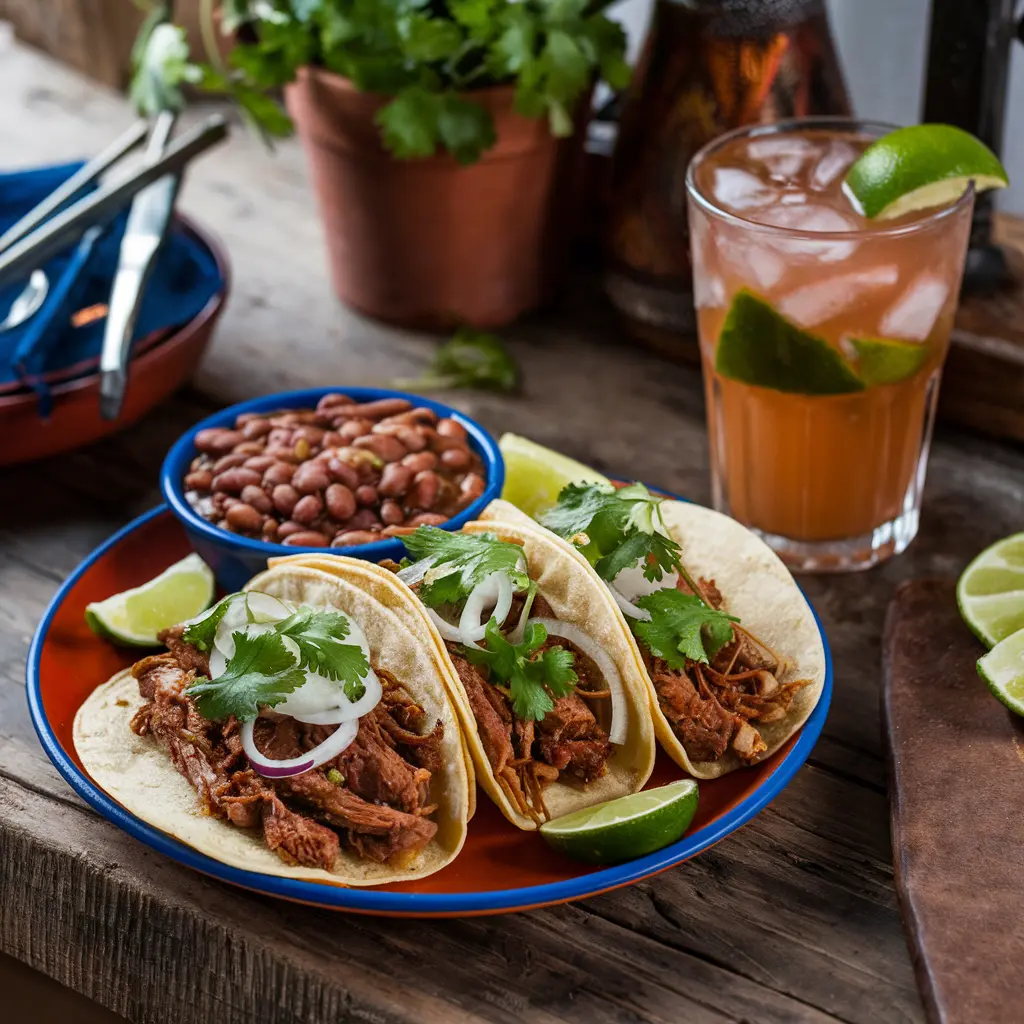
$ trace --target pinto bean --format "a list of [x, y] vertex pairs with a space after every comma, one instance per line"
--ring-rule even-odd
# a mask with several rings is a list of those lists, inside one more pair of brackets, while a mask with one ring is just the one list
[[275, 508], [282, 516], [290, 517], [300, 498], [298, 491], [288, 483], [282, 483], [274, 486], [271, 496]]
[[301, 462], [309, 459], [312, 453], [312, 448], [308, 440], [304, 437], [300, 437], [295, 442], [293, 448], [294, 457]]
[[404, 504], [407, 509], [415, 509], [421, 511], [431, 511], [439, 495], [441, 480], [437, 473], [431, 470], [426, 470], [416, 475], [412, 487], [406, 494]]
[[441, 514], [429, 512], [423, 512], [412, 517], [408, 520], [406, 525], [412, 527], [416, 527], [424, 525], [435, 526], [440, 526], [448, 521], [449, 517]]
[[467, 437], [467, 430], [457, 421], [451, 418], [443, 418], [438, 420], [435, 429], [439, 435], [465, 441]]
[[377, 505], [379, 498], [377, 487], [367, 484], [363, 484], [356, 488], [355, 493], [355, 499], [361, 505], [367, 507], [372, 507]]
[[325, 450], [345, 445], [345, 440], [339, 432], [332, 430], [326, 430], [321, 442]]
[[276, 463], [273, 457], [263, 454], [248, 457], [243, 465], [258, 472], [263, 473]]
[[322, 442], [325, 432], [322, 428], [314, 425], [304, 425], [295, 430], [293, 437], [297, 440], [304, 439], [312, 446], [318, 445]]
[[408, 525], [394, 525], [386, 526], [381, 532], [381, 537], [387, 537], [402, 536], [414, 533], [416, 528]]
[[350, 442], [369, 433], [373, 427], [373, 421], [365, 418], [356, 418], [342, 421], [336, 432], [343, 438], [345, 443]]
[[294, 463], [298, 461], [295, 457], [293, 448], [291, 446], [285, 447], [268, 445], [264, 453], [279, 461]]
[[322, 491], [329, 486], [331, 480], [326, 466], [318, 462], [304, 462], [297, 469], [291, 481], [292, 486], [302, 494], [311, 494]]
[[467, 442], [463, 439], [451, 437], [435, 433], [429, 440], [431, 449], [439, 454], [449, 450], [467, 450]]
[[406, 412], [388, 417], [384, 422], [393, 423], [402, 423], [415, 426], [425, 424], [435, 424], [438, 420], [438, 415], [432, 410], [426, 407], [417, 407]]
[[388, 499], [381, 504], [380, 513], [380, 517], [383, 523], [387, 526], [401, 525], [404, 521], [405, 515], [401, 505], [397, 501]]
[[257, 440], [267, 436], [273, 429], [269, 421], [263, 418], [255, 418], [246, 422], [242, 428], [242, 433], [245, 438], [249, 440]]
[[346, 521], [356, 512], [357, 500], [352, 490], [343, 483], [332, 483], [327, 487], [324, 495], [326, 504], [331, 516], [340, 522]]
[[470, 452], [465, 448], [454, 448], [442, 452], [440, 456], [440, 460], [443, 466], [450, 470], [459, 471], [468, 469], [472, 462], [472, 457]]
[[316, 408], [318, 412], [322, 412], [328, 409], [332, 409], [337, 406], [351, 405], [355, 404], [354, 400], [345, 394], [332, 392], [325, 395], [319, 400]]
[[267, 446], [271, 447], [275, 446], [292, 448], [293, 442], [293, 433], [292, 429], [276, 428], [271, 430], [267, 436]]
[[207, 428], [198, 432], [195, 437], [194, 444], [199, 451], [212, 455], [222, 455], [230, 453], [238, 443], [242, 442], [242, 436], [240, 432], [226, 428], [218, 427], [214, 428]]
[[259, 484], [262, 476], [254, 470], [238, 466], [226, 470], [214, 476], [212, 482], [212, 490], [238, 495], [247, 484]]
[[290, 516], [297, 522], [310, 525], [322, 514], [324, 506], [323, 500], [316, 494], [306, 494], [294, 506]]
[[284, 483], [289, 483], [298, 468], [294, 464], [287, 462], [278, 460], [273, 462], [264, 472], [263, 477], [263, 482], [264, 486], [273, 486]]
[[258, 532], [262, 530], [263, 516], [252, 506], [244, 502], [239, 502], [228, 509], [225, 517], [228, 523], [237, 529], [248, 532]]
[[234, 453], [222, 456], [215, 461], [212, 468], [214, 475], [218, 474], [232, 468], [243, 465], [249, 455]]
[[244, 441], [235, 447], [234, 452], [248, 457], [260, 454], [264, 449], [264, 445], [258, 441]]
[[273, 511], [274, 507], [272, 500], [260, 486], [254, 485], [248, 485], [242, 489], [240, 497], [242, 501], [251, 506], [263, 515], [269, 514]]
[[344, 530], [379, 530], [382, 525], [380, 520], [373, 510], [366, 508], [358, 510], [344, 525]]
[[468, 473], [460, 485], [461, 501], [467, 504], [479, 498], [484, 492], [486, 488], [486, 481], [479, 475], [475, 473]]
[[370, 434], [355, 439], [351, 444], [355, 448], [372, 452], [385, 462], [397, 462], [408, 454], [407, 448], [396, 438], [379, 434]]
[[337, 534], [331, 542], [331, 547], [345, 547], [373, 543], [381, 538], [379, 533], [363, 530], [353, 530]]
[[277, 526], [277, 533], [278, 539], [283, 541], [283, 539], [289, 536], [303, 531], [306, 529], [303, 525], [291, 520], [286, 520]]
[[317, 547], [326, 547], [329, 542], [327, 537], [318, 531], [305, 529], [298, 532], [291, 533], [283, 539], [283, 544], [290, 546]]
[[356, 416], [367, 419], [377, 420], [403, 412], [412, 408], [411, 404], [408, 400], [397, 398], [387, 398], [340, 408], [335, 411], [336, 415]]
[[273, 543], [278, 540], [279, 525], [276, 520], [271, 517], [267, 517], [264, 521], [262, 529], [262, 537], [265, 541]]
[[332, 479], [339, 483], [343, 484], [353, 491], [360, 484], [358, 473], [350, 466], [335, 455], [327, 463], [328, 472]]
[[377, 489], [381, 495], [390, 498], [398, 498], [406, 494], [413, 481], [415, 474], [411, 467], [398, 463], [390, 463], [383, 468], [380, 482]]
[[191, 472], [185, 476], [184, 480], [185, 488], [198, 491], [210, 491], [213, 478], [213, 474], [208, 468]]
[[422, 451], [408, 455], [401, 461], [401, 465], [405, 466], [412, 470], [414, 474], [427, 470], [434, 469], [438, 463], [438, 457], [432, 452], [426, 451]]

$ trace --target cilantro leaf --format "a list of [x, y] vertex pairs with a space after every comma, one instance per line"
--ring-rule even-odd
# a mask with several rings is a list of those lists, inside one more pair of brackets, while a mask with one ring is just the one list
[[349, 633], [349, 624], [344, 614], [335, 610], [318, 610], [305, 605], [275, 627], [275, 632], [292, 640], [299, 649], [299, 666], [343, 683], [345, 694], [351, 702], [360, 699], [365, 692], [365, 686], [361, 681], [368, 673], [369, 665], [365, 654], [359, 645], [342, 643]]
[[132, 53], [132, 74], [130, 86], [130, 99], [140, 115], [152, 116], [164, 110], [181, 110], [185, 103], [181, 86], [188, 82], [197, 82], [202, 75], [189, 61], [189, 49], [184, 29], [168, 23], [166, 11], [159, 5], [151, 13], [144, 24]]
[[[391, 385], [397, 388], [424, 391], [456, 388], [481, 389], [510, 393], [517, 387], [518, 369], [515, 361], [499, 339], [492, 334], [461, 327], [449, 341], [440, 346], [428, 370], [419, 377], [392, 380]], [[447, 125], [444, 131], [454, 131], [454, 125]]]
[[[437, 117], [438, 134], [442, 143], [461, 165], [469, 165], [479, 160], [483, 152], [491, 147], [496, 140], [496, 136], [492, 116], [478, 104], [465, 99], [454, 93], [447, 93], [442, 96]], [[480, 344], [473, 343], [472, 354], [476, 357], [471, 363], [474, 374], [485, 364]], [[465, 332], [458, 344], [464, 347], [470, 332]], [[484, 345], [489, 346], [496, 340], [490, 335], [481, 335], [489, 340]]]
[[636, 605], [652, 614], [650, 621], [636, 621], [632, 623], [633, 631], [654, 654], [664, 659], [670, 668], [684, 668], [687, 660], [706, 663], [717, 654], [720, 649], [732, 640], [734, 633], [732, 623], [740, 620], [711, 608], [694, 595], [684, 593], [673, 588], [664, 588], [636, 599]]
[[222, 674], [215, 681], [200, 677], [184, 692], [195, 699], [199, 712], [212, 722], [233, 715], [241, 721], [256, 719], [261, 706], [271, 706], [280, 703], [305, 682], [306, 676], [278, 633], [273, 631], [251, 637], [240, 631], [234, 633], [235, 651]]
[[182, 638], [185, 642], [195, 647], [200, 651], [208, 651], [212, 646], [217, 629], [233, 599], [238, 598], [239, 594], [231, 594], [221, 600], [202, 618], [186, 626], [183, 631]]
[[411, 86], [400, 91], [395, 98], [377, 113], [375, 120], [382, 130], [385, 143], [394, 155], [400, 159], [422, 158], [432, 156], [437, 148], [438, 132], [439, 96], [420, 86]]
[[637, 564], [643, 564], [645, 578], [653, 582], [660, 580], [666, 572], [681, 572], [680, 546], [665, 533], [660, 511], [661, 499], [651, 494], [643, 484], [634, 484], [618, 489], [606, 484], [570, 484], [562, 490], [555, 506], [541, 516], [540, 522], [554, 533], [574, 543], [595, 567], [601, 577], [610, 583], [624, 569]]
[[554, 707], [552, 696], [565, 696], [572, 692], [578, 678], [573, 668], [574, 654], [562, 646], [554, 646], [535, 656], [538, 649], [548, 640], [547, 630], [536, 622], [526, 627], [523, 642], [514, 646], [502, 634], [493, 616], [486, 627], [486, 649], [465, 648], [466, 657], [474, 664], [488, 666], [492, 680], [507, 683], [515, 715], [521, 720], [542, 720]]
[[527, 589], [530, 584], [528, 575], [515, 567], [524, 552], [519, 545], [501, 540], [493, 533], [472, 534], [461, 532], [450, 532], [434, 526], [419, 526], [415, 532], [402, 538], [406, 548], [415, 559], [433, 558], [433, 563], [418, 592], [419, 599], [430, 608], [445, 604], [457, 604], [464, 600], [477, 585], [493, 573], [502, 572], [510, 575], [517, 590]]

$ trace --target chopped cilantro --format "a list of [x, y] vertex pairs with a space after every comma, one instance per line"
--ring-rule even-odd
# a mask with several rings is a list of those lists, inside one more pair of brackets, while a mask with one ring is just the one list
[[309, 606], [301, 606], [294, 614], [274, 627], [277, 633], [294, 641], [299, 651], [299, 666], [343, 683], [346, 696], [351, 702], [360, 699], [366, 691], [362, 681], [370, 668], [365, 654], [359, 646], [340, 642], [349, 635], [349, 626], [345, 615], [336, 610], [317, 610]]
[[344, 785], [345, 778], [343, 774], [335, 768], [332, 768], [327, 771], [326, 776], [328, 780], [333, 784], [339, 786]]
[[541, 517], [542, 525], [575, 544], [588, 559], [602, 578], [610, 583], [624, 569], [639, 564], [643, 565], [645, 578], [652, 581], [661, 580], [665, 572], [681, 572], [680, 546], [666, 534], [660, 511], [661, 499], [651, 494], [644, 485], [637, 483], [620, 489], [600, 484], [570, 484], [560, 492], [557, 504]]
[[255, 719], [261, 706], [271, 706], [280, 703], [305, 682], [306, 676], [278, 633], [271, 631], [251, 637], [240, 631], [233, 634], [235, 650], [223, 673], [215, 681], [200, 677], [185, 692], [195, 699], [199, 711], [206, 719], [217, 720], [233, 715], [242, 721]]
[[528, 575], [515, 567], [524, 553], [519, 545], [501, 540], [493, 533], [473, 534], [447, 531], [431, 526], [422, 526], [404, 538], [405, 547], [417, 559], [431, 558], [433, 562], [418, 592], [419, 598], [429, 607], [462, 602], [480, 582], [496, 572], [507, 573], [517, 590], [527, 589], [530, 582]]
[[574, 654], [569, 650], [560, 646], [549, 648], [539, 655], [535, 652], [546, 642], [548, 635], [546, 629], [538, 623], [527, 625], [522, 643], [514, 645], [502, 636], [497, 621], [492, 617], [487, 626], [485, 637], [488, 649], [465, 648], [466, 657], [475, 664], [488, 666], [492, 681], [497, 680], [508, 684], [515, 714], [521, 720], [542, 720], [554, 707], [552, 696], [560, 697], [570, 694], [578, 678], [573, 668]]
[[720, 649], [732, 640], [734, 634], [732, 623], [740, 620], [711, 608], [697, 597], [671, 588], [664, 588], [636, 599], [636, 605], [652, 614], [650, 621], [636, 621], [632, 623], [633, 631], [654, 654], [664, 659], [670, 668], [684, 668], [687, 660], [706, 663], [717, 654]]
[[207, 651], [211, 649], [217, 629], [233, 599], [240, 597], [237, 593], [226, 596], [210, 611], [202, 618], [186, 626], [182, 634], [182, 640], [202, 651]]

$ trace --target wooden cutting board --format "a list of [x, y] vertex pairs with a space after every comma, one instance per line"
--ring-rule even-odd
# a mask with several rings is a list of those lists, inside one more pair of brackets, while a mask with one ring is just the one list
[[976, 673], [975, 663], [984, 650], [959, 619], [952, 580], [908, 581], [897, 592], [888, 611], [884, 648], [883, 718], [889, 754], [891, 825], [896, 883], [916, 974], [929, 1021], [935, 1024], [1015, 1024], [1024, 1020], [1024, 722], [994, 699]]

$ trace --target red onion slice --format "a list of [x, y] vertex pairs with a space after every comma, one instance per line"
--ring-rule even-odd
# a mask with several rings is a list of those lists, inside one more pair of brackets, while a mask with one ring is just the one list
[[257, 748], [254, 741], [254, 721], [242, 722], [241, 735], [243, 749], [253, 768], [256, 772], [267, 778], [282, 778], [294, 776], [310, 770], [332, 759], [345, 750], [354, 740], [358, 731], [358, 721], [352, 720], [343, 723], [327, 738], [311, 750], [297, 757], [288, 759], [273, 759], [265, 757]]
[[609, 739], [612, 744], [621, 745], [625, 742], [628, 729], [628, 710], [620, 674], [610, 655], [582, 628], [574, 624], [547, 617], [532, 617], [528, 624], [539, 624], [545, 628], [549, 636], [562, 638], [572, 643], [596, 664], [610, 690], [611, 718], [609, 725]]

